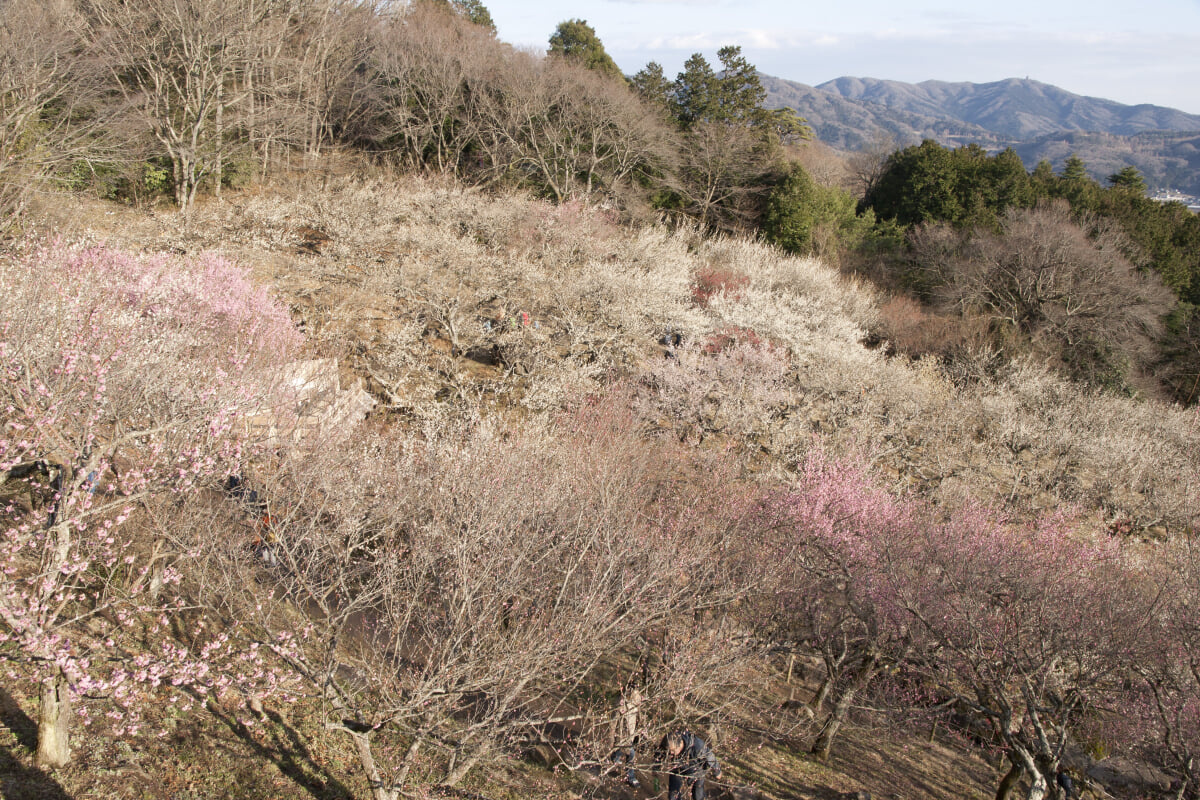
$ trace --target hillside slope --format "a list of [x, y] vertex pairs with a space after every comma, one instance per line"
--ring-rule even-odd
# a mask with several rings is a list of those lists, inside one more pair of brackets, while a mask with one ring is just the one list
[[[1075, 504], [1085, 528], [1164, 536], [1193, 524], [1199, 433], [1192, 413], [1079, 390], [1032, 363], [998, 371], [981, 351], [977, 371], [948, 375], [933, 361], [911, 363], [870, 345], [879, 299], [874, 291], [812, 259], [787, 257], [762, 243], [650, 226], [630, 231], [602, 210], [553, 205], [516, 195], [493, 196], [433, 180], [389, 180], [328, 176], [203, 204], [189, 218], [62, 197], [42, 208], [42, 231], [131, 250], [222, 253], [245, 266], [291, 308], [313, 355], [333, 356], [380, 401], [367, 425], [405, 431], [411, 444], [456, 426], [481, 424], [514, 447], [524, 431], [534, 434], [574, 403], [615, 390], [637, 411], [638, 435], [735, 460], [749, 481], [790, 481], [803, 457], [817, 449], [863, 458], [896, 492], [926, 498], [947, 509], [976, 501], [1002, 507], [1015, 516]], [[47, 777], [28, 763], [30, 694], [9, 685], [3, 780], [31, 796], [220, 797], [242, 788], [248, 796], [363, 797], [348, 741], [321, 730], [319, 702], [270, 707], [247, 725], [242, 709], [217, 706], [160, 742], [149, 733], [119, 739], [90, 738], [77, 765]], [[799, 659], [796, 674], [782, 657], [748, 666], [725, 691], [729, 708], [703, 722], [729, 770], [715, 797], [836, 800], [858, 792], [942, 798], [990, 796], [999, 773], [955, 739], [940, 738], [912, 722], [860, 707], [828, 766], [803, 756], [816, 732], [801, 703], [816, 690], [817, 663]], [[635, 793], [599, 778], [597, 764], [533, 748], [523, 758], [490, 763], [465, 784], [474, 797], [652, 797], [649, 787]], [[612, 653], [590, 694], [603, 707], [633, 659]], [[215, 743], [210, 757], [185, 744], [195, 738]], [[691, 700], [682, 694], [657, 700], [677, 711]]]
[[1014, 78], [982, 84], [930, 80], [915, 84], [870, 78], [841, 77], [821, 84], [815, 88], [849, 99], [876, 103], [892, 110], [937, 117], [947, 117], [980, 127], [1006, 137], [1023, 140], [1061, 131], [1085, 131], [1130, 136], [1149, 131], [1200, 131], [1200, 116], [1149, 104], [1130, 106], [1099, 98], [1081, 96], [1035, 80]]
[[1129, 106], [1102, 99], [1079, 96], [1031, 79], [1012, 79], [983, 84], [926, 81], [918, 84], [868, 78], [841, 77], [815, 87], [765, 75], [761, 76], [769, 108], [791, 107], [808, 120], [817, 139], [835, 148], [850, 151], [863, 149], [882, 139], [897, 148], [916, 144], [927, 138], [952, 147], [975, 143], [991, 151], [1013, 146], [1029, 170], [1044, 158], [1058, 170], [1072, 152], [1084, 160], [1091, 176], [1102, 183], [1128, 165], [1138, 168], [1151, 188], [1172, 188], [1190, 194], [1200, 194], [1200, 160], [1197, 156], [1197, 133], [1200, 129], [1200, 116], [1152, 105]]
[[[497, 197], [409, 178], [402, 185], [342, 178], [322, 188], [257, 194], [201, 208], [185, 229], [173, 214], [141, 217], [136, 225], [106, 226], [102, 233], [128, 245], [219, 250], [251, 264], [304, 315], [309, 336], [349, 350], [351, 362], [389, 409], [419, 418], [465, 413], [445, 392], [514, 414], [540, 413], [620, 377], [648, 387], [643, 399], [684, 436], [717, 441], [754, 453], [759, 468], [785, 471], [820, 432], [834, 448], [865, 451], [903, 487], [914, 487], [950, 501], [965, 494], [1016, 508], [1074, 503], [1146, 526], [1175, 528], [1191, 521], [1189, 477], [1200, 451], [1200, 435], [1192, 413], [1081, 389], [1036, 364], [1020, 362], [996, 373], [986, 352], [978, 353], [978, 373], [946, 376], [934, 362], [909, 363], [867, 343], [878, 315], [876, 294], [868, 284], [848, 280], [814, 259], [789, 257], [761, 243], [651, 227], [628, 232], [604, 213], [573, 204], [557, 207], [517, 196]], [[710, 358], [737, 346], [762, 363]], [[662, 340], [667, 333], [683, 343], [667, 357]], [[719, 404], [700, 402], [711, 391], [722, 397]]]
[[1090, 174], [1103, 181], [1127, 166], [1133, 166], [1141, 172], [1150, 187], [1170, 188], [1192, 195], [1200, 195], [1200, 133], [1150, 132], [1124, 137], [1101, 133], [1061, 132], [1048, 134], [1016, 146], [1016, 150], [1025, 164], [1034, 164], [1043, 159], [1058, 165], [1073, 153], [1084, 160]]

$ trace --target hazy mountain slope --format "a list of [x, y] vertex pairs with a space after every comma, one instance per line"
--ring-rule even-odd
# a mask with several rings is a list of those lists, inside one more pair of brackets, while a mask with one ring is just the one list
[[1045, 159], [1057, 166], [1073, 153], [1083, 159], [1088, 166], [1089, 172], [1102, 181], [1125, 166], [1132, 165], [1144, 175], [1148, 186], [1155, 188], [1171, 188], [1193, 195], [1200, 195], [1200, 133], [1152, 132], [1126, 137], [1100, 133], [1059, 132], [1014, 146], [1026, 165]]
[[891, 110], [902, 110], [933, 117], [944, 117], [948, 116], [940, 101], [936, 100], [920, 90], [916, 85], [895, 81], [844, 76], [818, 85], [818, 89], [853, 101], [875, 103]]
[[928, 81], [916, 84], [866, 78], [842, 77], [815, 87], [762, 74], [768, 108], [791, 107], [808, 120], [817, 139], [835, 148], [854, 151], [877, 139], [890, 137], [895, 147], [909, 146], [927, 138], [952, 147], [975, 143], [993, 151], [1012, 146], [1029, 169], [1045, 158], [1058, 170], [1073, 152], [1083, 158], [1092, 177], [1101, 182], [1127, 165], [1136, 167], [1145, 177], [1149, 188], [1169, 188], [1200, 195], [1200, 116], [1151, 105], [1126, 106], [1110, 101], [1079, 96], [1037, 81], [1015, 79], [985, 84]]
[[873, 102], [892, 110], [932, 116], [943, 116], [981, 127], [1003, 136], [1026, 139], [1064, 130], [1093, 131], [1130, 136], [1143, 132], [1161, 130], [1200, 131], [1200, 117], [1169, 108], [1145, 104], [1130, 106], [1099, 98], [1081, 96], [1035, 80], [1015, 78], [981, 84], [930, 80], [915, 84], [869, 78], [842, 77], [819, 85], [818, 89], [849, 99]]
[[927, 138], [949, 143], [965, 144], [972, 142], [994, 144], [999, 142], [999, 137], [982, 127], [952, 119], [934, 109], [929, 113], [908, 109], [889, 108], [878, 103], [850, 98], [797, 82], [760, 74], [760, 80], [768, 92], [766, 104], [769, 108], [792, 107], [807, 120], [819, 140], [839, 149], [856, 151], [881, 135], [892, 137], [899, 146], [915, 144]]

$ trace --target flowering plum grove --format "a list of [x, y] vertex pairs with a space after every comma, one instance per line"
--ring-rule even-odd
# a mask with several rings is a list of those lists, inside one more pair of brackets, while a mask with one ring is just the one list
[[771, 554], [772, 572], [766, 577], [763, 609], [768, 628], [782, 641], [791, 641], [819, 654], [825, 667], [825, 677], [809, 707], [817, 717], [823, 714], [824, 701], [832, 696], [834, 703], [813, 746], [813, 753], [825, 759], [855, 697], [886, 667], [905, 657], [909, 636], [906, 615], [895, 603], [879, 547], [912, 531], [922, 523], [914, 505], [899, 502], [880, 487], [872, 485], [860, 466], [833, 461], [814, 449], [800, 467], [792, 486], [771, 496], [764, 505], [767, 524], [764, 545]]
[[1127, 691], [1129, 695], [1120, 715], [1111, 715], [1097, 721], [1096, 727], [1129, 743], [1134, 752], [1175, 777], [1178, 798], [1200, 797], [1200, 669], [1200, 625], [1196, 617], [1196, 609], [1200, 603], [1200, 564], [1194, 541], [1173, 544], [1137, 576], [1141, 583], [1137, 598], [1154, 609], [1143, 649], [1129, 659]]
[[942, 513], [915, 499], [891, 496], [876, 485], [862, 466], [834, 462], [814, 450], [800, 468], [791, 488], [764, 502], [764, 545], [772, 555], [756, 612], [777, 639], [805, 645], [823, 657], [828, 675], [812, 705], [817, 714], [831, 692], [836, 699], [814, 743], [814, 752], [825, 756], [854, 696], [883, 673], [919, 687], [925, 703], [952, 712], [971, 734], [1003, 752], [1012, 765], [997, 794], [1004, 797], [1024, 778], [1030, 800], [1058, 793], [1055, 778], [1070, 742], [1084, 730], [1111, 745], [1148, 753], [1193, 788], [1198, 686], [1196, 624], [1187, 609], [1197, 598], [1194, 562], [1151, 547], [1095, 538], [1067, 514], [1058, 513], [1019, 523], [973, 505]]
[[[289, 414], [296, 406], [281, 377], [302, 344], [284, 309], [221, 258], [136, 257], [105, 248], [17, 245], [0, 260], [0, 647], [9, 678], [40, 687], [38, 760], [52, 766], [69, 760], [68, 722], [101, 709], [117, 734], [133, 734], [149, 697], [178, 702], [237, 689], [252, 701], [302, 691], [321, 699], [327, 727], [348, 734], [377, 800], [391, 800], [424, 783], [457, 784], [475, 767], [536, 739], [546, 722], [587, 704], [598, 663], [661, 636], [664, 656], [648, 687], [647, 715], [657, 726], [731, 704], [730, 688], [754, 648], [785, 646], [818, 655], [826, 676], [810, 707], [819, 725], [812, 752], [827, 757], [857, 698], [870, 690], [945, 714], [1005, 755], [1011, 766], [998, 795], [1022, 784], [1031, 800], [1057, 793], [1054, 777], [1072, 743], [1086, 736], [1152, 760], [1177, 778], [1180, 796], [1197, 796], [1196, 744], [1200, 729], [1200, 636], [1193, 616], [1200, 594], [1195, 554], [1182, 545], [1138, 545], [1094, 533], [1067, 512], [1011, 519], [975, 505], [944, 508], [883, 490], [864, 463], [834, 459], [815, 446], [787, 477], [745, 476], [733, 455], [651, 435], [633, 387], [619, 383], [552, 419], [526, 419], [518, 432], [489, 420], [443, 421], [415, 434], [383, 429], [289, 436]], [[680, 370], [724, 365], [722, 354], [690, 352], [677, 359]], [[242, 494], [218, 491], [231, 474], [242, 478]]]
[[919, 666], [936, 686], [987, 728], [1012, 765], [1005, 786], [1024, 774], [1031, 782], [1028, 797], [1039, 798], [1049, 791], [1079, 717], [1119, 694], [1127, 655], [1145, 622], [1122, 598], [1122, 566], [1115, 540], [1095, 543], [1076, 534], [1066, 518], [1052, 517], [1033, 525], [1008, 524], [979, 509], [968, 509], [888, 553], [888, 571], [896, 578], [897, 600], [910, 615], [932, 657]]
[[[135, 730], [137, 700], [148, 691], [183, 685], [205, 692], [237, 682], [271, 684], [275, 679], [256, 652], [239, 650], [228, 630], [177, 642], [164, 633], [181, 598], [174, 591], [184, 577], [159, 546], [148, 544], [148, 503], [155, 498], [195, 493], [237, 468], [256, 441], [245, 417], [268, 411], [274, 392], [267, 367], [281, 363], [300, 342], [286, 313], [239, 270], [219, 258], [176, 259], [136, 257], [103, 247], [84, 248], [57, 244], [23, 246], [0, 259], [0, 522], [0, 656], [16, 674], [41, 683], [38, 761], [57, 766], [69, 760], [67, 733], [73, 694], [109, 698], [117, 732]], [[152, 649], [136, 646], [139, 635], [156, 640]]]
[[[691, 618], [701, 604], [727, 604], [746, 591], [735, 560], [715, 558], [727, 541], [745, 541], [755, 496], [718, 464], [698, 465], [682, 480], [688, 461], [679, 445], [641, 441], [635, 416], [607, 397], [545, 423], [529, 422], [520, 433], [496, 431], [486, 424], [428, 432], [422, 440], [367, 433], [284, 460], [260, 484], [282, 507], [271, 515], [278, 591], [266, 597], [252, 577], [259, 567], [245, 551], [209, 536], [203, 518], [176, 530], [179, 547], [198, 551], [225, 580], [210, 587], [230, 615], [254, 620], [258, 627], [307, 644], [288, 659], [310, 691], [324, 698], [328, 727], [351, 736], [364, 773], [379, 800], [397, 797], [424, 781], [455, 785], [475, 766], [518, 747], [553, 717], [579, 711], [577, 693], [599, 661], [675, 617]], [[703, 696], [701, 683], [689, 681], [688, 691]], [[681, 658], [672, 669], [690, 671], [693, 666]], [[295, 614], [298, 599], [311, 613]]]

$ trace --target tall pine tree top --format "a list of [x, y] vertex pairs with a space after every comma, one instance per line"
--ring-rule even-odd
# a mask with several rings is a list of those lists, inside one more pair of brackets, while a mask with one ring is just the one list
[[588, 69], [597, 71], [625, 81], [624, 75], [606, 51], [594, 29], [581, 19], [573, 19], [559, 23], [549, 40], [548, 55], [556, 55], [581, 64]]

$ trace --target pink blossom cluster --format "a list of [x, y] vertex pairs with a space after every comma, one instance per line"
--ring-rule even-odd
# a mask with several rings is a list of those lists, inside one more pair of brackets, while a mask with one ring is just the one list
[[[864, 464], [834, 460], [815, 448], [800, 466], [790, 489], [773, 494], [763, 505], [766, 544], [772, 554], [764, 585], [772, 589], [764, 606], [764, 628], [801, 639], [824, 655], [832, 679], [836, 669], [857, 670], [858, 678], [887, 674], [895, 680], [880, 697], [969, 712], [979, 730], [991, 730], [991, 744], [1024, 769], [1037, 786], [1052, 786], [1057, 764], [1086, 725], [1094, 738], [1140, 746], [1191, 781], [1200, 723], [1200, 632], [1192, 610], [1200, 596], [1200, 569], [1190, 546], [1162, 545], [1147, 560], [1145, 548], [1084, 526], [1068, 508], [1015, 518], [978, 505], [936, 510], [916, 497], [895, 496], [881, 487]], [[843, 679], [839, 685], [863, 689], [866, 683]]]
[[11, 500], [0, 508], [0, 655], [32, 677], [63, 674], [78, 695], [104, 696], [122, 721], [148, 696], [170, 687], [187, 688], [197, 695], [239, 689], [267, 693], [281, 691], [287, 682], [255, 643], [241, 645], [226, 633], [185, 645], [163, 637], [160, 651], [146, 653], [137, 638], [148, 629], [165, 637], [171, 620], [184, 605], [174, 592], [184, 578], [178, 569], [147, 556], [145, 504], [161, 493], [187, 494], [238, 470], [256, 435], [243, 417], [274, 405], [274, 372], [302, 342], [285, 309], [241, 269], [218, 256], [180, 257], [135, 255], [107, 247], [84, 247], [58, 242], [17, 248], [0, 260], [0, 482]]

